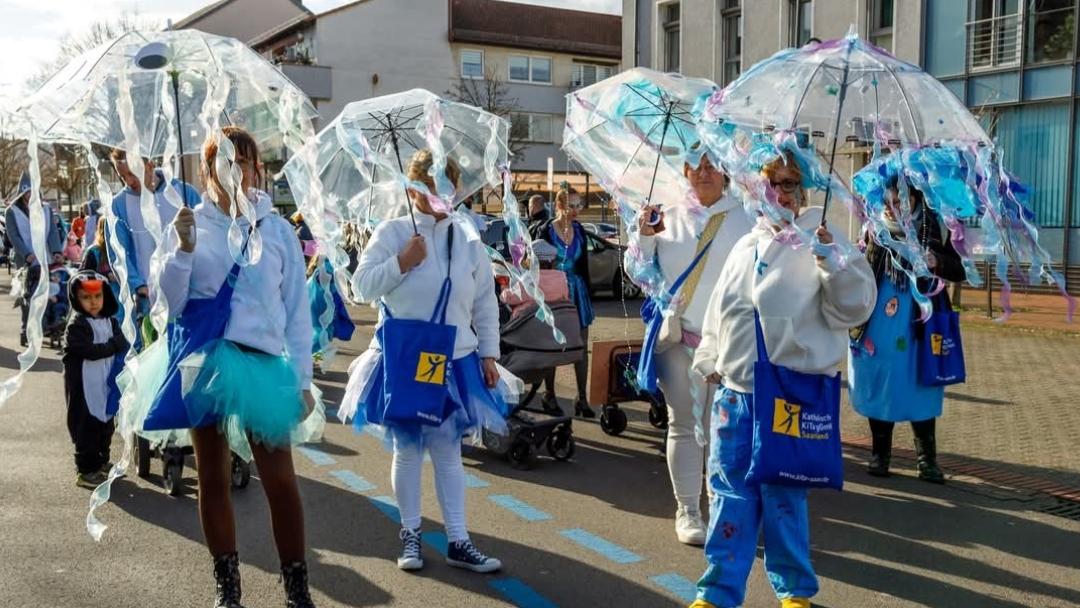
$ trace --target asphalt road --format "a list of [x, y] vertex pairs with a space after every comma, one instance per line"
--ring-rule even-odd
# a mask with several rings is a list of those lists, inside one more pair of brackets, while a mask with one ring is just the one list
[[[518, 471], [485, 450], [466, 449], [469, 521], [475, 543], [505, 563], [504, 572], [483, 576], [451, 569], [439, 559], [441, 520], [428, 468], [425, 474], [425, 569], [418, 574], [404, 574], [393, 564], [399, 548], [389, 477], [390, 455], [375, 438], [332, 423], [322, 444], [295, 454], [306, 511], [312, 585], [318, 606], [506, 606], [544, 607], [609, 606], [673, 607], [687, 604], [704, 563], [701, 550], [676, 543], [672, 521], [675, 505], [659, 448], [663, 434], [648, 425], [642, 404], [632, 404], [629, 430], [619, 438], [605, 436], [595, 423], [574, 421], [577, 456], [565, 464], [543, 457], [532, 471]], [[849, 453], [845, 492], [815, 492], [811, 499], [813, 558], [823, 588], [816, 605], [833, 607], [974, 606], [989, 608], [1080, 605], [1080, 523], [1036, 512], [1040, 501], [992, 487], [971, 478], [954, 478], [943, 488], [916, 481], [909, 469], [888, 480], [871, 479], [860, 471], [862, 452]], [[197, 518], [194, 471], [186, 470], [184, 495], [171, 499], [161, 490], [158, 463], [150, 480], [129, 477], [115, 484], [112, 503], [99, 512], [109, 529], [99, 544], [84, 529], [88, 491], [75, 487], [71, 450], [64, 425], [63, 393], [58, 353], [46, 351], [18, 395], [0, 411], [0, 605], [8, 607], [85, 607], [210, 606], [213, 581]], [[283, 605], [266, 504], [256, 475], [249, 488], [234, 491], [246, 605], [257, 608]], [[358, 335], [319, 381], [330, 400], [341, 398], [347, 364], [371, 336], [371, 310], [357, 309]], [[0, 367], [8, 375], [15, 366], [18, 317], [5, 294], [0, 297]], [[747, 606], [776, 606], [759, 561], [749, 581]], [[621, 310], [617, 301], [598, 305], [605, 331], [622, 332]]]

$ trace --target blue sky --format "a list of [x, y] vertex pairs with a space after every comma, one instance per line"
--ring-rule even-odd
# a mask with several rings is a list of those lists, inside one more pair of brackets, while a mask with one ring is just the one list
[[[0, 34], [0, 98], [18, 93], [26, 80], [37, 71], [39, 65], [52, 59], [56, 52], [56, 41], [71, 33], [76, 32], [104, 16], [132, 12], [146, 18], [160, 21], [180, 19], [210, 2], [210, 0], [0, 0], [0, 13], [3, 17], [4, 30]], [[529, 3], [617, 14], [621, 12], [621, 0], [510, 0]], [[345, 4], [352, 0], [304, 0], [305, 6], [317, 13]]]

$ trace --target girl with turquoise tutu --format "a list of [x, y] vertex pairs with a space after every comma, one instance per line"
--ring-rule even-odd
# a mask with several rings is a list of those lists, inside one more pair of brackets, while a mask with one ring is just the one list
[[[341, 416], [355, 415], [355, 426], [379, 425], [393, 449], [392, 484], [401, 514], [403, 551], [397, 563], [404, 571], [421, 569], [421, 473], [425, 450], [430, 454], [435, 473], [435, 483], [449, 541], [447, 564], [479, 572], [499, 570], [501, 562], [480, 552], [470, 541], [465, 518], [465, 480], [461, 454], [462, 438], [484, 429], [505, 433], [506, 402], [494, 390], [499, 384], [499, 323], [493, 271], [483, 244], [471, 231], [456, 223], [466, 220], [434, 209], [426, 194], [410, 188], [409, 194], [415, 213], [415, 227], [409, 216], [380, 223], [362, 253], [353, 285], [362, 301], [380, 301], [380, 326], [370, 348], [352, 364]], [[440, 388], [434, 401], [417, 400], [412, 409], [428, 412], [426, 420], [405, 421], [389, 414], [394, 397], [388, 388], [399, 386], [400, 374], [420, 380], [424, 363], [434, 359], [443, 361], [437, 370], [434, 363], [427, 372], [438, 374]], [[404, 322], [450, 331], [444, 356], [433, 357], [422, 351], [420, 361], [390, 359], [403, 332], [392, 334]], [[406, 168], [409, 181], [425, 183], [430, 193], [436, 190], [432, 174], [433, 156], [428, 150], [419, 150]], [[450, 160], [444, 174], [456, 187], [461, 173]]]
[[[322, 421], [312, 394], [312, 327], [302, 255], [290, 224], [273, 213], [269, 197], [252, 186], [261, 182], [258, 147], [250, 135], [240, 128], [227, 127], [204, 144], [202, 170], [208, 189], [196, 209], [180, 209], [166, 237], [163, 259], [155, 267], [160, 296], [167, 302], [170, 318], [166, 335], [136, 359], [125, 380], [128, 404], [138, 431], [165, 431], [189, 428], [198, 468], [200, 519], [213, 562], [218, 607], [242, 608], [234, 516], [230, 495], [230, 450], [254, 456], [269, 504], [289, 608], [312, 608], [307, 579], [303, 511], [290, 446], [305, 437], [305, 429]], [[254, 239], [262, 237], [257, 262], [243, 267], [234, 261], [229, 245], [234, 216], [244, 240], [240, 254], [251, 257]], [[237, 191], [245, 193], [256, 219], [257, 233], [237, 209]], [[235, 170], [227, 153], [218, 147], [235, 150]], [[236, 188], [232, 176], [241, 175], [241, 189]]]
[[[896, 422], [910, 422], [913, 430], [918, 478], [933, 483], [944, 483], [945, 478], [936, 460], [936, 421], [943, 409], [944, 386], [924, 386], [918, 379], [918, 343], [922, 338], [920, 315], [909, 278], [896, 264], [907, 265], [889, 249], [868, 238], [866, 254], [878, 284], [878, 294], [873, 314], [868, 321], [851, 331], [851, 353], [848, 370], [851, 402], [855, 411], [868, 418], [872, 439], [872, 451], [867, 470], [871, 476], [889, 477], [893, 431]], [[962, 261], [946, 233], [943, 239], [940, 217], [925, 203], [924, 195], [912, 186], [907, 197], [918, 242], [924, 248], [928, 268], [937, 278], [951, 282], [962, 282], [966, 276]], [[892, 210], [900, 203], [897, 177], [893, 176], [884, 191], [890, 200], [884, 207], [884, 221], [896, 237], [905, 231]], [[951, 302], [945, 289], [929, 299], [935, 310], [951, 310]], [[922, 293], [930, 293], [934, 287], [930, 279], [919, 279], [917, 287]]]

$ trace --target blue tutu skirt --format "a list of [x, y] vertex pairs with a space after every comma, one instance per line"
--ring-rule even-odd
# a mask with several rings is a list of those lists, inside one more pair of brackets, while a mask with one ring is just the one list
[[422, 445], [432, 435], [446, 436], [456, 440], [468, 438], [479, 444], [481, 428], [504, 436], [507, 432], [506, 420], [511, 408], [509, 404], [516, 403], [523, 388], [521, 381], [503, 368], [499, 368], [500, 379], [496, 389], [488, 388], [484, 380], [479, 356], [475, 353], [454, 360], [447, 381], [448, 386], [447, 407], [451, 412], [440, 426], [389, 424], [385, 426], [369, 421], [367, 411], [381, 411], [384, 405], [382, 356], [379, 350], [369, 349], [354, 361], [350, 368], [350, 376], [339, 417], [346, 423], [351, 419], [355, 430], [362, 432], [370, 432], [383, 438], [389, 447], [392, 438], [414, 440]]
[[[191, 420], [213, 420], [228, 440], [232, 451], [246, 460], [252, 460], [250, 441], [275, 449], [320, 440], [325, 426], [325, 409], [315, 384], [311, 388], [316, 401], [315, 410], [306, 416], [298, 380], [287, 358], [240, 348], [232, 341], [216, 339], [179, 361], [183, 401]], [[133, 360], [118, 380], [123, 393], [121, 410], [137, 433], [155, 444], [186, 445], [191, 444], [187, 430], [145, 431], [143, 425], [158, 389], [168, 373], [168, 350], [163, 336]]]

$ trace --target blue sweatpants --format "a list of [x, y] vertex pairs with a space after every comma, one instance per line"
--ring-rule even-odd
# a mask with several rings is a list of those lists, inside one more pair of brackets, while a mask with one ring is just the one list
[[765, 570], [778, 598], [810, 598], [818, 592], [818, 583], [810, 562], [807, 489], [775, 485], [747, 486], [744, 481], [751, 460], [753, 395], [722, 388], [715, 393], [711, 418], [711, 434], [708, 476], [713, 495], [705, 551], [708, 567], [698, 583], [698, 597], [720, 608], [738, 607], [743, 604], [747, 579], [755, 560], [759, 531], [763, 531]]

